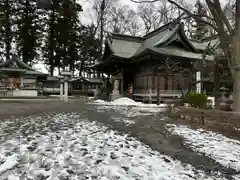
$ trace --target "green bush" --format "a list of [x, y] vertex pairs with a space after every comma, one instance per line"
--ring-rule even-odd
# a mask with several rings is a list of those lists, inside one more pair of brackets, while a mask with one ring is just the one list
[[186, 101], [187, 99], [187, 103], [189, 103], [192, 107], [197, 108], [202, 108], [206, 107], [208, 99], [207, 101], [207, 95], [202, 93], [200, 93], [190, 92], [187, 96]]

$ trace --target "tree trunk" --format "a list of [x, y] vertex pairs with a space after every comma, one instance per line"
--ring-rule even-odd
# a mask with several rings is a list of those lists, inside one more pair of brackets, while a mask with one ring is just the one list
[[6, 11], [5, 20], [6, 21], [5, 28], [6, 28], [5, 31], [5, 42], [6, 48], [5, 46], [6, 54], [6, 60], [10, 59], [11, 43], [11, 29], [10, 25], [11, 27], [10, 22], [10, 11], [9, 0], [5, 0], [5, 13]]
[[[232, 59], [233, 63], [231, 64], [235, 65], [234, 78], [233, 76], [234, 81], [233, 88], [233, 110], [239, 112], [240, 112], [240, 1], [236, 1], [236, 19], [235, 26], [236, 24], [235, 31], [235, 36], [233, 39], [233, 55]], [[229, 67], [232, 68], [234, 67]]]
[[82, 74], [84, 65], [84, 61], [82, 61], [79, 69], [79, 75], [80, 77], [85, 75]]
[[61, 69], [62, 68], [58, 67], [58, 72], [59, 76], [61, 73]]
[[56, 3], [57, 2], [53, 1], [51, 13], [50, 27], [49, 42], [48, 41], [49, 45], [49, 58], [48, 56], [50, 63], [50, 75], [53, 76], [54, 72], [55, 63], [54, 62], [54, 41], [55, 25], [55, 15]]
[[238, 70], [236, 70], [235, 73], [235, 79], [233, 89], [234, 97], [233, 95], [234, 99], [233, 97], [234, 104], [233, 105], [233, 110], [237, 112], [240, 112], [240, 69]]
[[220, 107], [220, 102], [219, 102], [221, 94], [220, 96], [220, 75], [217, 71], [215, 74], [214, 72], [214, 90], [215, 104], [215, 108], [219, 109]]

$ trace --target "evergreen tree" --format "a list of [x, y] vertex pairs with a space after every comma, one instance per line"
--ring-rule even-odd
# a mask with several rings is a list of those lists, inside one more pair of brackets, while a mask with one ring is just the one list
[[46, 42], [44, 48], [45, 59], [45, 63], [50, 66], [50, 72], [52, 75], [55, 67], [65, 69], [68, 65], [73, 71], [75, 67], [75, 62], [78, 58], [78, 43], [79, 37], [78, 28], [80, 24], [79, 13], [82, 10], [80, 5], [74, 0], [66, 0], [64, 1], [53, 1], [51, 8], [48, 12], [48, 14], [50, 17], [48, 21], [49, 26], [48, 27], [48, 37], [46, 38]]
[[56, 34], [57, 16], [58, 18], [59, 14], [57, 10], [59, 8], [59, 4], [55, 1], [53, 1], [51, 5], [46, 9], [44, 9], [44, 16], [43, 23], [45, 23], [45, 27], [43, 27], [44, 37], [41, 50], [43, 59], [45, 64], [49, 66], [49, 70], [51, 75], [53, 75], [54, 71], [54, 69], [59, 63], [58, 61], [57, 63], [55, 57], [56, 53]]
[[95, 31], [96, 27], [93, 25], [92, 25], [85, 26], [81, 26], [80, 29], [79, 48], [79, 52], [80, 58], [77, 62], [76, 67], [79, 71], [79, 76], [83, 76], [83, 72], [90, 71], [90, 66], [95, 64], [97, 59], [99, 58], [101, 52], [99, 47], [100, 45], [100, 39], [99, 39], [95, 37], [96, 33]]
[[19, 1], [17, 15], [17, 22], [18, 26], [16, 34], [16, 41], [18, 54], [21, 55], [23, 62], [27, 63], [27, 64], [31, 65], [35, 62], [32, 61], [37, 58], [37, 49], [38, 49], [40, 45], [39, 40], [40, 35], [38, 21], [37, 7], [36, 0], [21, 0], [23, 1]]
[[75, 27], [77, 26], [78, 22], [77, 11], [74, 6], [75, 6], [74, 2], [71, 0], [65, 0], [61, 5], [61, 7], [59, 13], [60, 16], [59, 17], [57, 25], [58, 35], [56, 38], [57, 44], [57, 48], [59, 49], [60, 57], [61, 57], [60, 61], [63, 69], [65, 69], [65, 67], [73, 63], [71, 62], [71, 54], [69, 54], [69, 48], [70, 44], [77, 43], [72, 37], [75, 32], [76, 32]]
[[9, 59], [11, 54], [11, 49], [12, 44], [13, 36], [12, 26], [14, 22], [13, 21], [13, 15], [16, 10], [13, 8], [17, 7], [15, 6], [16, 2], [12, 0], [2, 0], [0, 1], [1, 13], [2, 20], [1, 23], [1, 34], [0, 41], [1, 55], [3, 54], [5, 57], [5, 59]]

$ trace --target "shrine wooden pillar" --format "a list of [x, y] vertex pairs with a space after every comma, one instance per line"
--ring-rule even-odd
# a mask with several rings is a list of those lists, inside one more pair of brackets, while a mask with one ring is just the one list
[[152, 68], [152, 90], [154, 91], [155, 86], [154, 88], [155, 85], [154, 82], [155, 72], [154, 68]]
[[124, 95], [124, 91], [123, 93], [124, 89], [124, 81], [123, 83], [124, 75], [123, 71], [124, 72], [123, 68], [122, 67], [121, 70], [121, 88], [120, 86], [121, 90], [120, 89], [122, 97]]

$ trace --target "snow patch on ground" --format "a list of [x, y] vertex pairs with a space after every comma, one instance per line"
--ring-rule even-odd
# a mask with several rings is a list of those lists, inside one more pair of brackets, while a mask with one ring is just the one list
[[132, 99], [126, 98], [121, 98], [112, 102], [108, 102], [101, 100], [95, 100], [92, 104], [96, 105], [96, 111], [100, 113], [116, 112], [120, 114], [121, 116], [122, 117], [116, 116], [111, 116], [114, 122], [123, 122], [127, 125], [134, 124], [135, 122], [136, 121], [130, 119], [132, 118], [142, 116], [152, 116], [157, 114], [157, 113], [165, 111], [164, 105], [159, 106], [155, 104], [145, 104], [133, 101]]
[[133, 105], [134, 106], [140, 104], [138, 103], [133, 100], [129, 98], [120, 98], [118, 99], [114, 100], [116, 101], [110, 102], [116, 105]]
[[210, 101], [209, 106], [210, 104], [213, 108], [215, 105], [215, 97], [208, 96], [207, 99], [208, 100]]
[[120, 113], [118, 114], [112, 115], [111, 117], [114, 122], [122, 122], [127, 125], [135, 124], [136, 120], [137, 117], [148, 116], [156, 116], [159, 112], [163, 112], [165, 110], [161, 108], [155, 108], [137, 107], [119, 106], [108, 106], [100, 105], [102, 106], [97, 106], [95, 107], [97, 112], [102, 113], [113, 113], [111, 112]]
[[107, 104], [107, 102], [99, 99], [96, 100], [91, 103], [96, 104], [103, 104], [103, 105]]
[[6, 171], [11, 169], [15, 167], [18, 163], [18, 156], [17, 158], [16, 154], [14, 154], [6, 157], [2, 157], [2, 159], [0, 159], [0, 160], [4, 162], [1, 164], [0, 165], [0, 174], [5, 172]]
[[206, 131], [202, 129], [195, 130], [191, 129], [184, 125], [170, 125], [170, 124], [165, 127], [172, 133], [172, 134], [182, 136], [184, 139], [185, 144], [195, 151], [202, 153], [209, 157], [213, 159], [217, 162], [226, 167], [229, 167], [238, 171], [240, 171], [240, 141], [231, 139], [224, 136], [220, 134], [209, 131]]
[[121, 117], [111, 116], [111, 117], [114, 121], [115, 122], [122, 122], [127, 126], [132, 125], [130, 124], [135, 124], [135, 121], [127, 119], [128, 118]]
[[19, 180], [21, 179], [17, 176], [12, 174], [8, 176], [8, 180]]
[[90, 103], [95, 104], [109, 105], [130, 106], [147, 107], [163, 108], [167, 108], [169, 106], [166, 104], [159, 104], [161, 105], [153, 104], [146, 104], [139, 102], [137, 102], [129, 98], [123, 97], [125, 98], [120, 98], [114, 101], [108, 102], [101, 100], [99, 100], [99, 99], [92, 102]]
[[[116, 179], [125, 180], [134, 180], [138, 179], [147, 180], [157, 180], [161, 179], [168, 180], [176, 179], [181, 180], [209, 179], [207, 180], [217, 179], [224, 179], [217, 175], [207, 176], [203, 171], [198, 171], [188, 164], [184, 164], [167, 156], [158, 153], [152, 150], [147, 146], [133, 138], [119, 133], [97, 123], [87, 121], [84, 116], [78, 114], [66, 113], [60, 113], [41, 117], [37, 116], [24, 119], [18, 124], [18, 128], [13, 137], [8, 139], [4, 142], [0, 142], [0, 154], [1, 158], [0, 167], [2, 170], [0, 174], [0, 179], [17, 180], [22, 179], [35, 180], [39, 179], [52, 180], [60, 180], [67, 179], [76, 180], [89, 179], [112, 180]], [[0, 129], [3, 126], [0, 123]], [[11, 159], [11, 163], [7, 162]]]
[[240, 179], [240, 175], [235, 175], [234, 177], [233, 175], [233, 180], [239, 180]]

